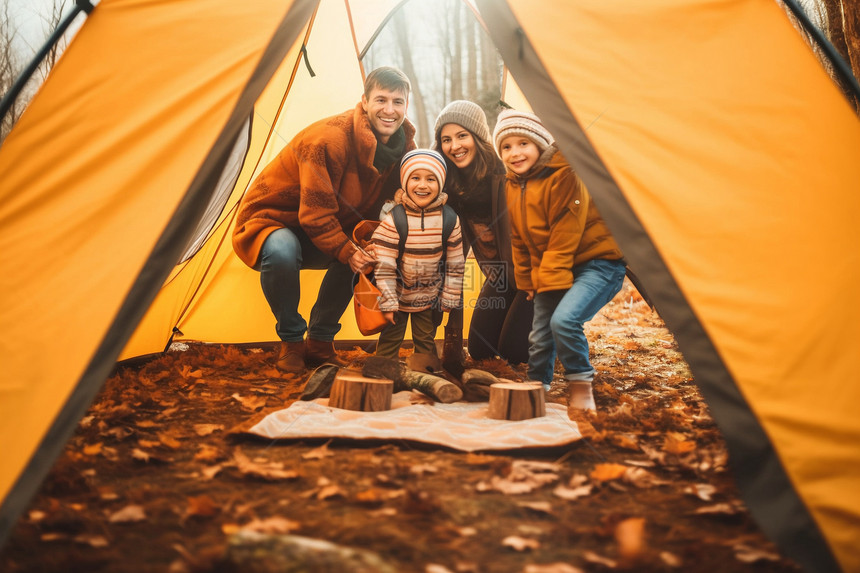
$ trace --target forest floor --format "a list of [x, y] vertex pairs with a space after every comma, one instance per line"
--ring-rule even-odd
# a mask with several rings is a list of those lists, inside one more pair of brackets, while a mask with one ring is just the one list
[[[428, 573], [574, 573], [578, 571], [799, 572], [764, 536], [738, 497], [724, 442], [669, 331], [629, 284], [587, 327], [594, 364], [597, 412], [568, 411], [585, 438], [566, 447], [498, 453], [470, 453], [406, 441], [367, 443], [343, 439], [276, 441], [253, 438], [231, 430], [298, 400], [307, 378], [280, 374], [274, 367], [275, 346], [174, 345], [171, 351], [150, 359], [118, 365], [0, 552], [0, 571], [172, 572], [345, 571]], [[524, 369], [498, 360], [467, 364], [512, 379], [523, 378]], [[368, 355], [357, 347], [341, 353], [358, 364]], [[564, 404], [567, 398], [554, 387], [547, 400]]]

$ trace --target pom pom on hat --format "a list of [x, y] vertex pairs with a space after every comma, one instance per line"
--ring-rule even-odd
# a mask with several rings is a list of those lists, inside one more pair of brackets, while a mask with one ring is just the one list
[[418, 169], [424, 169], [428, 170], [435, 175], [439, 183], [440, 192], [444, 185], [446, 177], [447, 169], [444, 159], [438, 152], [427, 149], [415, 149], [405, 154], [401, 162], [400, 173], [401, 188], [405, 191], [407, 182], [412, 172]]
[[519, 135], [527, 137], [537, 145], [541, 152], [545, 151], [554, 142], [554, 138], [542, 124], [541, 120], [534, 114], [529, 112], [510, 109], [505, 109], [499, 115], [493, 134], [493, 141], [497, 154], [501, 155], [500, 150], [500, 145], [503, 139], [510, 135]]
[[453, 123], [464, 127], [480, 139], [489, 142], [491, 136], [485, 113], [480, 106], [470, 101], [464, 100], [455, 100], [446, 105], [440, 113], [436, 120], [434, 128], [435, 138], [438, 139], [441, 129], [447, 124]]

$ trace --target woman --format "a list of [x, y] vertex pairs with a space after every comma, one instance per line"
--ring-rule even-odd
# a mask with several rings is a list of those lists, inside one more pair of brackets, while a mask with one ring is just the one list
[[[526, 293], [517, 290], [514, 278], [510, 238], [510, 229], [505, 197], [505, 169], [494, 150], [485, 113], [479, 105], [469, 101], [457, 100], [448, 104], [436, 118], [434, 148], [442, 152], [448, 168], [445, 191], [448, 195], [448, 204], [454, 208], [460, 218], [463, 235], [464, 253], [471, 247], [486, 280], [475, 304], [469, 331], [468, 352], [475, 361], [498, 356], [513, 364], [528, 362], [528, 335], [533, 316], [533, 302], [526, 299]], [[462, 337], [463, 317], [462, 310], [451, 312], [445, 331], [445, 344], [443, 350], [443, 365], [447, 371], [459, 377], [463, 370]]]

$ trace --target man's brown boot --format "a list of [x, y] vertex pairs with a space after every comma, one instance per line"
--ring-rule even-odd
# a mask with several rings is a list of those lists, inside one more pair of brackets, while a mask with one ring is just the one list
[[344, 367], [348, 365], [338, 358], [333, 341], [321, 341], [309, 338], [306, 341], [304, 358], [307, 366], [317, 366], [324, 363], [332, 364], [339, 367]]
[[278, 358], [276, 364], [277, 368], [285, 372], [299, 374], [305, 371], [305, 345], [304, 341], [292, 342], [283, 342], [282, 340]]

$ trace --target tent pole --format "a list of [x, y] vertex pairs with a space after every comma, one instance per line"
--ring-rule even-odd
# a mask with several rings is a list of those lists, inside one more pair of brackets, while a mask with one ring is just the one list
[[26, 68], [22, 72], [14, 84], [5, 95], [0, 103], [0, 118], [5, 117], [18, 96], [49, 52], [59, 40], [74, 19], [81, 12], [91, 13], [95, 6], [87, 0], [76, 0], [75, 5], [71, 11], [60, 23]]

